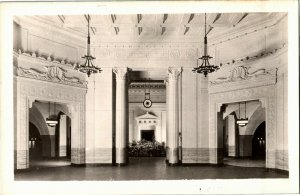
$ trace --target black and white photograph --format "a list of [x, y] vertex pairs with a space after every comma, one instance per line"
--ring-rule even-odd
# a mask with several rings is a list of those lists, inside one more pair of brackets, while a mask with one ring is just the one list
[[1, 181], [2, 194], [143, 194], [236, 194], [299, 193], [299, 46], [297, 1], [208, 1], [96, 2], [26, 2], [0, 4], [1, 64]]

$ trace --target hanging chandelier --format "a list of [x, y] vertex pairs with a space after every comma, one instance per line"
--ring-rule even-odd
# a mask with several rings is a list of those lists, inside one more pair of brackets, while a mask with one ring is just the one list
[[248, 123], [248, 118], [246, 118], [246, 101], [245, 104], [245, 118], [241, 118], [240, 115], [240, 102], [239, 105], [239, 118], [237, 119], [237, 123], [239, 126], [243, 126], [242, 127], [247, 125]]
[[55, 116], [55, 102], [54, 105], [54, 111], [53, 115], [50, 115], [50, 101], [49, 104], [49, 116], [50, 117], [46, 118], [46, 124], [51, 127], [55, 127], [58, 123], [58, 121], [56, 117]]
[[[211, 73], [219, 69], [219, 66], [213, 65], [210, 64], [209, 61], [212, 57], [207, 54], [207, 40], [206, 23], [206, 12], [205, 14], [205, 28], [204, 45], [204, 55], [201, 57], [197, 59], [197, 67], [192, 70], [195, 73], [199, 73], [199, 74], [203, 73], [205, 77], [206, 77], [208, 73]], [[203, 60], [202, 61], [201, 65], [199, 65], [199, 60]]]
[[86, 60], [85, 63], [81, 65], [77, 64], [75, 67], [76, 70], [78, 70], [83, 73], [86, 73], [88, 77], [93, 73], [100, 73], [102, 71], [100, 67], [94, 66], [92, 61], [96, 58], [91, 55], [90, 50], [90, 26], [89, 24], [90, 18], [89, 14], [87, 17], [88, 25], [88, 29], [87, 46], [87, 54], [81, 58], [84, 58]]

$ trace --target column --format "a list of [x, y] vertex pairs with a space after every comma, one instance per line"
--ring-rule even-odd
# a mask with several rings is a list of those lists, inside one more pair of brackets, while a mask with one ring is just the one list
[[66, 115], [60, 115], [59, 130], [59, 157], [66, 157], [66, 153], [67, 145], [66, 140], [67, 142], [66, 132], [67, 134], [67, 123], [66, 125], [67, 120]]
[[236, 145], [237, 140], [236, 133], [236, 127], [235, 123], [236, 123], [234, 116], [235, 115], [228, 115], [228, 156], [233, 157], [237, 157]]
[[169, 105], [169, 82], [167, 77], [165, 81], [166, 89], [166, 161], [168, 164], [169, 160], [169, 147], [168, 132], [169, 131], [168, 128], [168, 121]]
[[127, 72], [127, 68], [114, 68], [113, 71], [115, 73], [116, 77], [116, 130], [116, 138], [115, 136], [116, 142], [116, 163], [120, 165], [122, 164], [126, 164], [127, 162], [127, 155], [126, 151], [127, 141], [127, 109], [127, 86], [126, 88], [127, 82], [126, 78]]
[[181, 73], [182, 69], [180, 68], [169, 68], [168, 72], [169, 74], [168, 76], [169, 82], [168, 112], [168, 130], [167, 135], [169, 143], [167, 144], [169, 145], [168, 156], [169, 164], [178, 164], [179, 160], [178, 148], [179, 144], [179, 107], [178, 86], [178, 79]]
[[177, 92], [178, 96], [178, 117], [179, 139], [178, 137], [179, 141], [179, 161], [181, 164], [182, 160], [182, 80], [181, 75], [178, 79], [178, 88]]

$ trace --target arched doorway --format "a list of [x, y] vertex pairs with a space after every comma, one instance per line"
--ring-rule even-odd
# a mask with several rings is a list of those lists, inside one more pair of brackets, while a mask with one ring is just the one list
[[[67, 110], [66, 106], [63, 104], [45, 101], [36, 100], [29, 109], [29, 149], [29, 165], [31, 168], [48, 167], [64, 166], [71, 165], [71, 119], [69, 116], [70, 114]], [[57, 121], [55, 124], [50, 124], [50, 121]], [[51, 118], [49, 122], [48, 118]]]
[[34, 159], [41, 159], [42, 157], [42, 153], [43, 143], [38, 129], [34, 124], [30, 122], [29, 125], [29, 159], [30, 161]]
[[266, 140], [265, 136], [266, 132], [265, 133], [266, 126], [265, 121], [259, 125], [255, 131], [254, 136], [253, 134], [252, 145], [252, 158], [255, 159], [265, 160], [266, 156]]
[[[261, 107], [260, 102], [253, 100], [252, 101], [231, 103], [232, 104], [224, 104], [221, 109], [221, 113], [223, 113], [223, 120], [219, 122], [222, 126], [223, 134], [223, 154], [223, 163], [228, 165], [246, 167], [265, 167], [265, 158], [266, 154], [265, 149], [265, 109]], [[237, 118], [243, 118], [249, 122], [244, 125], [237, 123]], [[239, 106], [243, 103], [246, 105], [243, 107]], [[245, 108], [247, 103], [247, 109]]]

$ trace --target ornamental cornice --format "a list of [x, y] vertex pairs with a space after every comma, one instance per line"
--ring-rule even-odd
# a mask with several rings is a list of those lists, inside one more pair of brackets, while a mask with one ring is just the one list
[[49, 65], [50, 64], [63, 67], [66, 69], [74, 69], [74, 68], [77, 64], [78, 63], [74, 63], [67, 61], [69, 60], [63, 59], [62, 60], [54, 59], [54, 58], [50, 56], [44, 57], [45, 56], [40, 56], [35, 52], [26, 51], [22, 51], [20, 48], [17, 52], [15, 50], [14, 53], [14, 57], [18, 59], [25, 59], [29, 60], [33, 62], [39, 63], [45, 65], [45, 64]]
[[227, 66], [234, 66], [241, 65], [246, 63], [250, 63], [254, 61], [266, 59], [272, 57], [281, 55], [283, 53], [287, 52], [288, 45], [285, 43], [282, 44], [282, 45], [278, 47], [268, 51], [264, 51], [258, 54], [250, 56], [246, 56], [242, 58], [238, 59], [234, 59], [230, 61], [224, 62], [220, 62], [219, 65], [221, 69], [224, 65]]

